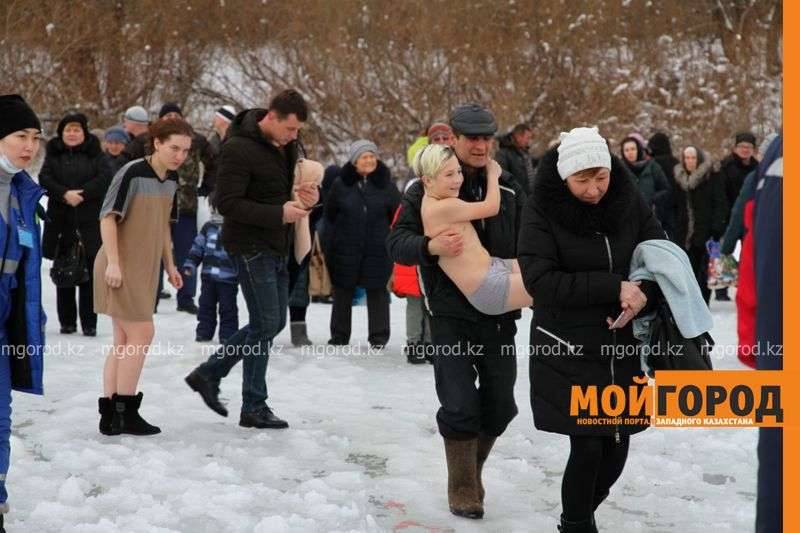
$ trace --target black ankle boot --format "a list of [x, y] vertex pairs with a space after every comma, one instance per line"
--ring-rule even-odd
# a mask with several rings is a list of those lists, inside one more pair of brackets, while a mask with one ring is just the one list
[[111, 430], [112, 434], [153, 435], [161, 432], [161, 429], [148, 423], [138, 414], [143, 395], [140, 391], [136, 396], [130, 396], [114, 394], [112, 400], [114, 407]]
[[100, 397], [98, 400], [98, 411], [101, 416], [99, 424], [99, 430], [102, 435], [112, 435], [112, 421], [114, 410], [112, 400], [106, 397]]

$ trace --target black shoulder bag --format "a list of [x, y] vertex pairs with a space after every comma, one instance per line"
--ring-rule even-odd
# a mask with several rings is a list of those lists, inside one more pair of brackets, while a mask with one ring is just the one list
[[707, 332], [697, 337], [689, 339], [683, 337], [675, 322], [673, 315], [667, 302], [662, 298], [657, 307], [655, 316], [652, 320], [650, 342], [646, 345], [647, 353], [647, 364], [653, 371], [664, 370], [713, 370], [710, 355], [714, 345], [714, 340]]

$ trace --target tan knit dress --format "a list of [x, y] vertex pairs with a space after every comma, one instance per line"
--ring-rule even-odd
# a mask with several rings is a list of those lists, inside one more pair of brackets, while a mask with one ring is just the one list
[[177, 173], [170, 171], [162, 182], [146, 160], [138, 159], [129, 163], [119, 170], [108, 189], [100, 215], [101, 220], [111, 212], [117, 216], [117, 235], [119, 262], [122, 278], [122, 285], [116, 289], [109, 287], [105, 280], [105, 273], [108, 263], [104, 245], [99, 249], [94, 266], [94, 308], [96, 313], [132, 321], [151, 321], [153, 316], [165, 235], [171, 221], [177, 220], [176, 204], [174, 200], [177, 187]]

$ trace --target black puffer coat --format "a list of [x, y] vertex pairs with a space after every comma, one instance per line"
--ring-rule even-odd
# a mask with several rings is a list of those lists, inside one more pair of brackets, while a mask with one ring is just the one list
[[[642, 374], [631, 324], [616, 331], [609, 330], [606, 317], [616, 318], [621, 311], [619, 299], [621, 282], [627, 280], [632, 253], [640, 242], [651, 239], [664, 239], [665, 235], [652, 211], [637, 191], [625, 166], [618, 158], [613, 157], [609, 188], [600, 203], [593, 206], [580, 201], [572, 195], [557, 171], [558, 152], [554, 147], [541, 159], [534, 183], [532, 199], [524, 208], [519, 240], [519, 261], [525, 287], [534, 298], [534, 319], [531, 324], [531, 351], [530, 368], [531, 398], [535, 426], [541, 430], [574, 435], [612, 435], [617, 430], [622, 434], [631, 434], [645, 429], [643, 425], [580, 425], [570, 413], [571, 385], [597, 386], [599, 400], [605, 387], [616, 383], [628, 393], [633, 377]], [[655, 284], [645, 283], [642, 287], [650, 304], [655, 303], [657, 291]]]
[[364, 178], [357, 173], [352, 163], [345, 163], [325, 199], [324, 214], [326, 228], [323, 247], [332, 283], [335, 287], [352, 288], [359, 286], [369, 289], [386, 287], [393, 267], [385, 243], [395, 211], [400, 201], [400, 193], [391, 181], [390, 170], [379, 160], [376, 170]]
[[258, 123], [267, 113], [267, 109], [251, 109], [240, 112], [231, 123], [219, 157], [219, 170], [215, 193], [217, 208], [225, 220], [222, 232], [222, 243], [228, 254], [248, 254], [265, 251], [281, 257], [288, 257], [290, 248], [292, 226], [283, 222], [283, 205], [290, 200], [293, 183], [293, 170], [298, 157], [299, 144], [295, 139], [279, 150], [262, 132]]
[[[112, 174], [108, 160], [101, 149], [100, 141], [88, 131], [85, 118], [81, 115], [67, 115], [58, 125], [58, 135], [47, 143], [45, 160], [39, 175], [40, 184], [48, 193], [47, 220], [44, 227], [42, 246], [44, 257], [53, 259], [60, 239], [62, 248], [69, 245], [72, 241], [77, 223], [87, 254], [91, 259], [95, 256], [101, 244], [99, 224], [99, 214]], [[80, 122], [86, 138], [82, 144], [71, 148], [66, 146], [61, 138], [65, 125], [70, 122]], [[63, 196], [67, 191], [83, 189], [84, 201], [74, 208], [65, 202]]]

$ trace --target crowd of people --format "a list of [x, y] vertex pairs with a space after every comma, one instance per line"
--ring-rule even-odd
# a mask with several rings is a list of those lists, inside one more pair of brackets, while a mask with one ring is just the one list
[[[99, 430], [103, 435], [153, 435], [162, 431], [142, 418], [140, 376], [154, 333], [158, 302], [170, 296], [163, 288], [164, 274], [176, 291], [177, 310], [197, 317], [196, 342], [212, 341], [218, 328], [219, 348], [185, 378], [212, 411], [228, 417], [228, 408], [219, 398], [219, 384], [241, 360], [244, 374], [239, 426], [266, 429], [290, 427], [268, 406], [267, 371], [271, 344], [289, 321], [292, 344], [310, 345], [304, 318], [315, 278], [329, 276], [331, 309], [329, 346], [351, 343], [352, 309], [359, 290], [366, 291], [368, 343], [380, 351], [390, 339], [390, 292], [407, 299], [405, 355], [409, 363], [432, 363], [440, 406], [436, 418], [447, 461], [449, 509], [455, 516], [482, 518], [486, 493], [480, 475], [495, 443], [518, 412], [513, 393], [517, 375], [516, 324], [523, 308], [535, 309], [530, 332], [530, 399], [536, 428], [569, 436], [570, 452], [562, 482], [560, 532], [597, 532], [594, 513], [623, 471], [633, 435], [646, 429], [644, 424], [579, 425], [570, 413], [570, 386], [630, 385], [642, 372], [638, 355], [608, 358], [604, 346], [637, 346], [632, 323], [665, 297], [656, 282], [629, 280], [631, 257], [644, 243], [661, 240], [688, 257], [699, 300], [708, 305], [712, 294], [707, 281], [710, 242], [722, 240], [724, 254], [733, 254], [737, 241], [743, 241], [740, 262], [750, 284], [740, 292], [740, 342], [754, 344], [781, 332], [756, 328], [755, 279], [774, 262], [756, 254], [751, 242], [781, 243], [774, 219], [755, 215], [759, 189], [782, 155], [782, 137], [766, 139], [760, 149], [752, 132], [733, 135], [730, 153], [720, 162], [691, 142], [674, 154], [667, 133], [655, 132], [648, 141], [637, 131], [624, 136], [618, 147], [591, 127], [572, 127], [538, 157], [530, 152], [534, 127], [520, 123], [501, 136], [493, 112], [478, 103], [456, 106], [447, 120], [427, 127], [408, 149], [409, 176], [396, 180], [374, 140], [353, 140], [346, 162], [324, 169], [307, 155], [299, 137], [310, 113], [305, 99], [295, 90], [284, 90], [264, 107], [240, 111], [226, 105], [217, 108], [208, 140], [187, 123], [179, 104], [164, 103], [154, 121], [141, 105], [128, 108], [119, 125], [94, 135], [83, 113], [65, 113], [47, 146], [37, 184], [28, 174], [43, 132], [38, 117], [19, 95], [0, 96], [0, 245], [3, 249], [0, 340], [5, 352], [22, 348], [26, 354], [0, 365], [0, 509], [7, 510], [4, 474], [9, 469], [10, 389], [42, 394], [43, 313], [41, 301], [41, 257], [59, 262], [66, 255], [85, 273], [55, 287], [60, 334], [97, 335], [97, 313], [111, 316], [114, 348], [104, 361]], [[759, 474], [760, 496], [776, 489], [773, 469]], [[236, 301], [240, 287], [247, 307], [248, 322], [241, 328]], [[764, 457], [780, 443], [779, 435], [764, 433]], [[582, 357], [551, 357], [564, 347], [582, 347]], [[768, 521], [774, 512], [765, 505], [758, 518]], [[210, 220], [202, 220], [203, 205], [210, 204]], [[47, 212], [38, 207], [42, 195], [47, 195]], [[728, 299], [726, 290], [718, 290], [716, 300]], [[199, 307], [193, 302], [199, 277]], [[41, 238], [36, 214], [45, 224]]]

